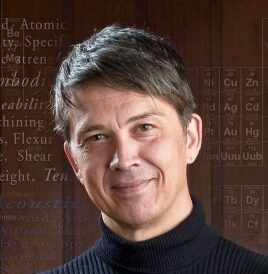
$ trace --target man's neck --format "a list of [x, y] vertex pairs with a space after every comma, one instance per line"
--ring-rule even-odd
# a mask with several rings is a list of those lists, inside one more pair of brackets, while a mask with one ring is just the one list
[[192, 210], [193, 206], [191, 198], [189, 192], [188, 195], [183, 195], [183, 197], [178, 200], [178, 204], [176, 208], [171, 208], [169, 212], [161, 217], [162, 218], [152, 219], [149, 223], [134, 226], [118, 221], [112, 219], [108, 216], [102, 212], [102, 217], [105, 224], [114, 232], [120, 236], [130, 241], [142, 241], [150, 239], [156, 237], [165, 233], [169, 231], [178, 225], [189, 216]]

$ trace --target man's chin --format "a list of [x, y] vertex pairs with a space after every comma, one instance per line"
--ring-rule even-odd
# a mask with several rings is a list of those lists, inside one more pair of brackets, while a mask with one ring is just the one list
[[145, 229], [149, 226], [151, 226], [155, 217], [154, 215], [156, 215], [154, 211], [152, 205], [147, 208], [142, 208], [137, 206], [130, 208], [126, 208], [120, 212], [118, 212], [118, 214], [114, 219], [119, 226], [128, 230], [140, 230]]

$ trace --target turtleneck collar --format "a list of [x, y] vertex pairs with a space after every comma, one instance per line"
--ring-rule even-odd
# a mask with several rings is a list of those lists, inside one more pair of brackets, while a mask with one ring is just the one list
[[204, 211], [201, 205], [196, 198], [192, 197], [193, 203], [193, 209], [190, 215], [182, 222], [173, 229], [168, 232], [153, 238], [144, 241], [134, 242], [125, 239], [116, 234], [107, 227], [101, 218], [100, 223], [102, 234], [99, 242], [95, 247], [98, 254], [105, 261], [110, 264], [116, 265], [129, 271], [151, 273], [162, 273], [181, 269], [191, 264], [196, 261], [213, 246], [217, 243], [217, 234], [206, 225]]

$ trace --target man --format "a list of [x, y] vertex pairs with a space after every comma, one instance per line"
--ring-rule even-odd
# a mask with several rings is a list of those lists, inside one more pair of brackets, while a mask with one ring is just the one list
[[65, 137], [64, 150], [74, 171], [90, 197], [101, 212], [100, 224], [102, 235], [98, 242], [86, 252], [65, 265], [48, 273], [165, 273], [198, 273], [215, 274], [268, 273], [268, 260], [266, 256], [254, 253], [223, 238], [205, 224], [204, 213], [200, 204], [189, 192], [186, 175], [187, 165], [192, 163], [197, 156], [201, 145], [202, 126], [200, 117], [194, 113], [195, 104], [185, 76], [184, 68], [181, 60], [173, 48], [163, 39], [137, 29], [111, 26], [92, 36], [89, 40], [74, 46], [73, 50], [62, 64], [56, 80], [53, 104], [57, 131]]

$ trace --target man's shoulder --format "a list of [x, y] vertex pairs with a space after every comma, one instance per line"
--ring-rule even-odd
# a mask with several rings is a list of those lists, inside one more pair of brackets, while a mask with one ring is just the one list
[[92, 272], [90, 272], [92, 268], [93, 260], [92, 256], [93, 248], [91, 248], [76, 257], [75, 257], [61, 266], [48, 270], [37, 273], [38, 274], [64, 274], [66, 273], [71, 274], [90, 273]]
[[216, 250], [217, 254], [220, 255], [221, 259], [225, 258], [225, 260], [229, 266], [233, 266], [233, 268], [244, 269], [246, 273], [259, 274], [268, 274], [268, 256], [252, 250], [237, 243], [233, 241], [220, 236], [220, 238]]

